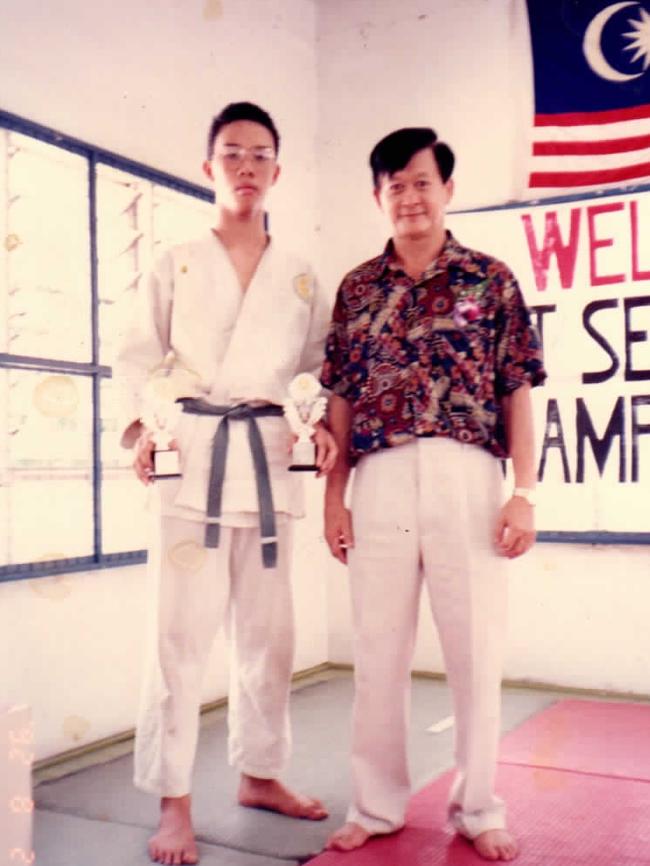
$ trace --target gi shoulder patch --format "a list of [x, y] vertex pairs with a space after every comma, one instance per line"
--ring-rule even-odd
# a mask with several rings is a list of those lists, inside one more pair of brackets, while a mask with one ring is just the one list
[[294, 291], [302, 300], [306, 302], [311, 300], [314, 291], [313, 280], [310, 274], [306, 273], [302, 273], [293, 278], [293, 283]]

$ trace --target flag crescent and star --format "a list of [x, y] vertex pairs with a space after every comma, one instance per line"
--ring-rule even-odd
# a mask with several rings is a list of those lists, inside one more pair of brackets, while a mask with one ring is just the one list
[[[618, 2], [606, 7], [596, 14], [587, 27], [584, 35], [583, 48], [585, 57], [591, 69], [603, 79], [615, 82], [625, 82], [639, 77], [647, 71], [650, 65], [650, 15], [640, 7], [640, 3], [635, 0], [625, 0], [625, 2]], [[622, 35], [633, 41], [622, 50], [637, 49], [636, 60], [645, 55], [643, 71], [636, 73], [625, 73], [613, 67], [604, 56], [602, 45], [602, 36], [605, 26], [614, 15], [626, 7], [639, 7], [641, 14], [641, 20], [630, 19], [627, 23], [636, 28], [636, 33], [626, 33]]]
[[531, 148], [527, 171], [526, 192], [614, 188], [623, 184], [646, 182], [650, 177], [650, 0], [527, 0], [534, 77], [534, 115], [530, 135]]

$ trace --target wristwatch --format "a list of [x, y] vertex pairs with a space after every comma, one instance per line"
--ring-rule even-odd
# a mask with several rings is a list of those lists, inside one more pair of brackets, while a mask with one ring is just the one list
[[530, 488], [517, 487], [513, 489], [512, 497], [520, 497], [524, 499], [532, 506], [536, 506], [537, 500], [535, 490]]

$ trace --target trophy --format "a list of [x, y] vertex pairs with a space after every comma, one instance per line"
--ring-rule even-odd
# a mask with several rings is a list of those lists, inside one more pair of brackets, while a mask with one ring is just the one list
[[181, 476], [179, 450], [170, 448], [183, 411], [178, 401], [182, 397], [195, 397], [199, 390], [199, 377], [190, 371], [180, 367], [175, 367], [173, 359], [166, 359], [162, 366], [155, 369], [143, 389], [144, 410], [141, 420], [146, 429], [150, 431], [154, 445], [153, 460], [154, 469], [152, 479], [167, 479]]
[[315, 459], [316, 448], [312, 440], [315, 425], [324, 415], [327, 403], [326, 397], [320, 396], [321, 388], [316, 377], [308, 373], [301, 373], [290, 382], [288, 390], [289, 395], [283, 402], [285, 416], [292, 431], [297, 437], [292, 450], [292, 462], [289, 467], [289, 471], [304, 471], [317, 470]]

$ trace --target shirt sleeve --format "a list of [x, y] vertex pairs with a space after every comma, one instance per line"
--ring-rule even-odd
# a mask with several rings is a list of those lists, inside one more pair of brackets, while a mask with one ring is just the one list
[[352, 384], [349, 380], [350, 355], [349, 351], [348, 318], [344, 294], [345, 280], [339, 288], [333, 310], [325, 345], [325, 358], [321, 372], [321, 382], [324, 387], [343, 397], [348, 397], [352, 388]]
[[310, 269], [308, 272], [312, 288], [312, 297], [310, 323], [301, 355], [299, 365], [300, 372], [309, 372], [318, 378], [323, 361], [325, 345], [331, 313], [331, 301], [327, 297], [314, 274]]
[[547, 376], [543, 363], [541, 344], [536, 330], [532, 324], [530, 314], [517, 281], [512, 274], [507, 274], [504, 279], [504, 286], [502, 296], [502, 304], [497, 317], [496, 341], [495, 390], [498, 396], [509, 394], [525, 383], [530, 383], [533, 387], [543, 384]]
[[143, 414], [142, 391], [153, 370], [160, 365], [170, 350], [170, 333], [173, 287], [173, 269], [171, 253], [166, 253], [155, 266], [145, 282], [136, 290], [135, 297], [129, 300], [129, 310], [124, 312], [127, 326], [115, 359], [114, 372], [118, 391], [121, 413], [121, 445], [128, 448], [132, 445], [134, 425]]

